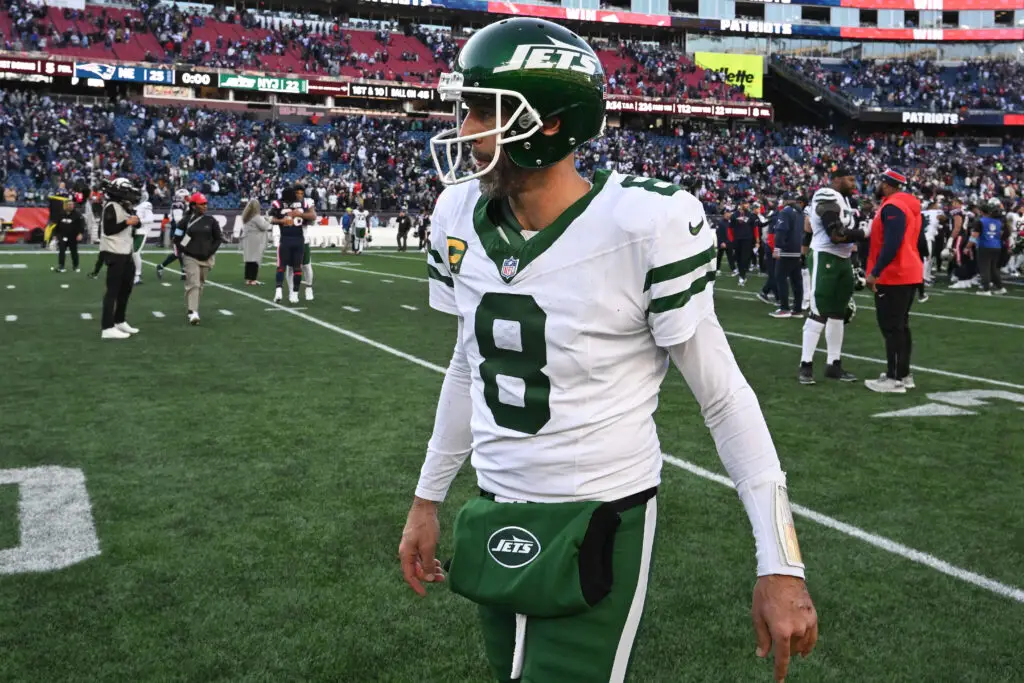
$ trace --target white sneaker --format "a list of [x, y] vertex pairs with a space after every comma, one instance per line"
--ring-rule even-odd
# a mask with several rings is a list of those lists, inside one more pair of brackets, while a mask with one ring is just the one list
[[299, 296], [298, 292], [294, 291], [289, 293], [289, 303], [299, 303]]
[[993, 290], [993, 294], [1002, 295], [1008, 294], [1008, 290], [1004, 287], [1001, 288], [997, 290]]
[[738, 284], [740, 286], [745, 286], [746, 284], [746, 279], [741, 277], [740, 279], [739, 277]]
[[924, 303], [928, 301], [930, 297], [926, 292], [924, 295], [918, 298], [918, 302], [923, 304]]
[[199, 314], [197, 312], [193, 312], [188, 315], [188, 323], [194, 326], [199, 324], [200, 320]]
[[912, 374], [910, 374], [901, 380], [904, 388], [909, 390], [917, 388]]
[[984, 290], [976, 292], [976, 295], [987, 296], [992, 296], [992, 292], [988, 290]]
[[276, 287], [273, 302], [277, 303], [282, 301], [283, 297], [283, 291], [281, 287]]
[[962, 280], [954, 283], [950, 285], [949, 289], [967, 289], [971, 288], [972, 284], [969, 280]]
[[130, 334], [119, 329], [115, 326], [110, 328], [104, 329], [101, 334], [101, 339], [126, 339], [130, 338]]
[[137, 334], [140, 330], [131, 326], [126, 322], [115, 324], [115, 328], [123, 332], [130, 334]]
[[314, 301], [314, 293], [312, 287], [305, 287], [305, 301]]
[[891, 393], [906, 394], [906, 387], [902, 381], [889, 378], [887, 375], [883, 374], [876, 380], [865, 380], [865, 386], [871, 390], [880, 393]]

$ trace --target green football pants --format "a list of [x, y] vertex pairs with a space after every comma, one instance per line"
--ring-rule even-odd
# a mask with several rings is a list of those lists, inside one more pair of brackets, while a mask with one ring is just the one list
[[480, 605], [479, 609], [486, 653], [494, 675], [498, 681], [525, 683], [620, 683], [624, 681], [645, 604], [656, 527], [657, 505], [655, 496], [644, 504], [621, 513], [621, 523], [616, 534], [613, 561], [613, 581], [610, 593], [599, 603], [581, 614], [558, 618], [536, 618], [519, 615]]
[[854, 291], [854, 275], [851, 260], [829, 253], [810, 250], [808, 254], [808, 265], [811, 272], [810, 308], [812, 314], [828, 318], [843, 319]]

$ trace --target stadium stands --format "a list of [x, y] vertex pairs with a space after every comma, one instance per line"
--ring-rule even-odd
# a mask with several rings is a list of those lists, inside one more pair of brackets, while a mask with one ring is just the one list
[[[307, 179], [327, 210], [363, 202], [375, 210], [393, 211], [405, 203], [415, 213], [429, 210], [438, 191], [427, 149], [427, 137], [442, 124], [398, 118], [344, 117], [320, 126], [251, 120], [227, 111], [150, 108], [127, 102], [85, 108], [14, 92], [0, 94], [0, 174], [4, 187], [16, 191], [18, 204], [38, 202], [62, 182], [88, 181], [93, 172], [139, 176], [152, 188], [154, 203], [168, 202], [173, 187], [201, 188], [215, 208], [239, 208], [250, 196], [268, 200], [283, 182]], [[691, 187], [709, 204], [734, 202], [743, 197], [763, 200], [788, 190], [806, 192], [823, 183], [831, 166], [841, 160], [851, 164], [865, 183], [888, 165], [901, 166], [926, 193], [953, 192], [981, 197], [1002, 196], [1007, 186], [1016, 188], [1024, 168], [1024, 144], [1017, 142], [987, 151], [951, 141], [917, 142], [913, 138], [869, 136], [840, 139], [819, 128], [758, 126], [734, 130], [695, 125], [668, 136], [612, 128], [578, 155], [581, 169], [612, 168], [627, 173], [655, 176]]]

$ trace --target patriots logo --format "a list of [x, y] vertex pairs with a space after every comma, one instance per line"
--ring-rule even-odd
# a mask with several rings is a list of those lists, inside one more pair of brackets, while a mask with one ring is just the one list
[[519, 264], [519, 259], [515, 257], [510, 257], [503, 260], [500, 273], [502, 278], [506, 283], [510, 282], [517, 273]]

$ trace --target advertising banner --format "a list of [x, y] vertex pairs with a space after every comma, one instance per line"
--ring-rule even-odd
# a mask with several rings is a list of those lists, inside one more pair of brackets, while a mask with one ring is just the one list
[[193, 95], [191, 88], [178, 86], [150, 85], [148, 84], [144, 86], [143, 93], [145, 97], [152, 97], [182, 99], [186, 100], [192, 99]]
[[218, 78], [218, 86], [222, 88], [246, 90], [251, 90], [260, 92], [294, 94], [308, 94], [308, 80], [303, 79], [276, 77], [250, 76], [238, 74], [231, 74], [219, 73]]
[[81, 79], [99, 79], [105, 81], [131, 82], [160, 84], [175, 84], [175, 72], [170, 70], [112, 64], [92, 63], [74, 63], [74, 76]]
[[721, 73], [729, 85], [742, 87], [745, 93], [750, 97], [760, 99], [763, 95], [764, 57], [759, 55], [714, 53], [710, 52], [694, 52], [694, 60], [697, 65], [705, 69]]

